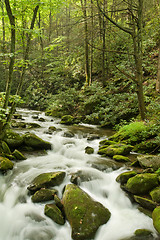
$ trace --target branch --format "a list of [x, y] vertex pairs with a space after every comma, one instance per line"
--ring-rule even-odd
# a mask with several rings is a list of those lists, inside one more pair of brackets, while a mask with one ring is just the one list
[[99, 4], [99, 1], [97, 0], [97, 5], [99, 10], [105, 17], [106, 18], [113, 24], [120, 29], [125, 32], [131, 35], [134, 33], [130, 30], [132, 29], [126, 28], [120, 25], [110, 18], [101, 8]]
[[119, 69], [117, 66], [112, 63], [115, 68], [127, 77], [132, 80], [137, 84], [138, 83], [134, 77], [135, 76], [133, 76], [129, 74], [123, 70]]

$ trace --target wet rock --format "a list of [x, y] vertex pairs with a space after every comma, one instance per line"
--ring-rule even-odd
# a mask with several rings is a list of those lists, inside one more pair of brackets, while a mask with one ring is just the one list
[[6, 171], [12, 169], [13, 169], [14, 163], [12, 162], [7, 158], [0, 156], [0, 170], [2, 171]]
[[75, 184], [78, 185], [82, 182], [87, 182], [95, 179], [99, 179], [101, 177], [92, 171], [94, 170], [80, 170], [76, 172], [71, 174], [71, 177], [70, 181]]
[[34, 119], [38, 119], [38, 115], [33, 115], [32, 118]]
[[11, 155], [11, 152], [9, 147], [7, 143], [3, 141], [0, 141], [0, 152], [3, 153], [10, 155]]
[[141, 155], [137, 156], [137, 159], [141, 167], [148, 168], [153, 168], [154, 170], [158, 170], [156, 169], [160, 168], [160, 156], [150, 155]]
[[91, 162], [91, 165], [92, 167], [97, 169], [101, 171], [112, 170], [110, 169], [115, 170], [116, 170], [122, 167], [123, 167], [123, 163], [117, 162], [108, 158], [106, 159], [101, 159], [97, 161], [93, 162]]
[[142, 197], [138, 196], [135, 195], [134, 198], [137, 203], [144, 208], [149, 209], [147, 210], [152, 210], [153, 211], [156, 206], [157, 206], [155, 202], [147, 198]]
[[26, 158], [21, 152], [16, 149], [15, 149], [13, 153], [12, 154], [15, 158], [17, 160], [26, 160]]
[[158, 203], [160, 203], [160, 187], [158, 187], [154, 189], [150, 192], [150, 195], [153, 201], [154, 201]]
[[46, 150], [51, 149], [51, 143], [48, 142], [43, 140], [34, 134], [31, 133], [27, 133], [23, 135], [23, 140], [25, 145], [29, 147], [32, 147], [34, 149], [44, 149]]
[[43, 122], [47, 121], [43, 118], [41, 117], [37, 119], [39, 120], [37, 121]]
[[143, 237], [152, 236], [152, 232], [150, 230], [146, 229], [138, 229], [133, 233], [138, 237]]
[[45, 215], [52, 219], [52, 220], [58, 224], [63, 225], [64, 225], [65, 221], [61, 211], [55, 204], [46, 204], [45, 207], [44, 211]]
[[130, 159], [128, 157], [121, 155], [114, 155], [113, 158], [115, 161], [122, 162], [130, 162]]
[[8, 145], [11, 149], [14, 149], [22, 145], [23, 141], [23, 137], [21, 136], [17, 133], [12, 131], [13, 130], [8, 129], [8, 131], [7, 129], [5, 135], [3, 139]]
[[106, 147], [110, 145], [117, 144], [117, 142], [110, 140], [106, 139], [99, 142], [100, 147], [101, 146], [106, 146]]
[[26, 123], [22, 122], [20, 122], [12, 121], [11, 123], [11, 127], [14, 128], [26, 128]]
[[104, 207], [101, 203], [95, 201], [85, 192], [75, 185], [73, 184], [68, 184], [65, 189], [62, 200], [64, 207], [65, 214], [72, 228], [72, 238], [75, 240], [85, 240], [92, 239], [94, 236], [98, 228], [109, 220], [111, 214], [110, 213], [108, 209]]
[[90, 141], [97, 140], [95, 139], [100, 139], [100, 136], [99, 135], [91, 134], [92, 135], [88, 136], [87, 140]]
[[30, 186], [28, 186], [28, 190], [32, 192], [35, 192], [40, 189], [43, 188], [51, 187], [60, 185], [63, 181], [65, 176], [65, 172], [59, 171], [60, 172], [55, 172], [43, 173], [37, 176], [32, 182]]
[[93, 154], [94, 153], [94, 149], [92, 147], [88, 146], [85, 148], [85, 153], [88, 154]]
[[120, 143], [118, 144], [114, 144], [109, 146], [105, 148], [100, 149], [98, 152], [98, 154], [112, 157], [115, 155], [128, 155], [130, 152], [132, 148], [132, 146], [130, 145], [128, 145]]
[[22, 119], [22, 115], [17, 113], [16, 113], [12, 115], [14, 116], [13, 117], [16, 119]]
[[32, 199], [33, 202], [40, 202], [52, 200], [54, 199], [55, 194], [57, 194], [57, 190], [53, 189], [47, 189], [43, 188], [35, 192], [31, 199]]
[[27, 129], [37, 128], [41, 128], [41, 126], [37, 123], [27, 123], [26, 126], [27, 124]]
[[134, 171], [129, 171], [127, 172], [121, 173], [116, 179], [116, 181], [122, 184], [123, 184], [127, 183], [128, 179], [138, 174]]
[[70, 125], [74, 124], [74, 117], [70, 115], [64, 115], [61, 119], [61, 123], [60, 121], [61, 124]]
[[126, 188], [128, 191], [134, 194], [140, 195], [141, 194], [145, 194], [147, 193], [157, 186], [158, 186], [158, 178], [157, 174], [145, 173], [143, 174], [138, 174], [135, 176], [131, 178], [127, 181]]
[[153, 211], [152, 215], [153, 223], [154, 226], [158, 233], [160, 233], [160, 207], [156, 207]]
[[66, 132], [65, 131], [63, 136], [66, 137], [71, 138], [75, 136], [73, 132], [69, 131]]

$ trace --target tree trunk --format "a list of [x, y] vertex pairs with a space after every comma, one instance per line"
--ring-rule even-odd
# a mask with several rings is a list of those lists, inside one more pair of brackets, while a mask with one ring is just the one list
[[87, 0], [84, 0], [84, 4], [82, 0], [81, 0], [81, 4], [83, 13], [84, 21], [84, 31], [85, 37], [83, 38], [85, 38], [84, 42], [85, 46], [85, 71], [86, 79], [86, 83], [89, 87], [90, 83], [90, 75], [89, 77], [90, 73], [89, 60], [89, 54], [88, 39], [88, 31], [87, 16]]
[[6, 85], [6, 93], [5, 97], [4, 106], [3, 106], [5, 110], [8, 106], [9, 99], [12, 83], [13, 75], [13, 71], [15, 59], [15, 36], [16, 38], [15, 33], [15, 18], [13, 14], [11, 9], [9, 0], [5, 0], [5, 4], [7, 12], [7, 16], [8, 15], [11, 27], [11, 40], [10, 51], [11, 57], [10, 55], [9, 72], [8, 79]]
[[94, 34], [94, 24], [93, 9], [93, 0], [91, 0], [91, 45], [90, 49], [91, 47], [90, 54], [90, 86], [92, 82], [92, 78], [93, 66], [93, 46], [94, 38], [93, 40]]
[[156, 92], [159, 93], [160, 91], [160, 42], [159, 44], [159, 49], [158, 62], [158, 70], [157, 74], [156, 87]]

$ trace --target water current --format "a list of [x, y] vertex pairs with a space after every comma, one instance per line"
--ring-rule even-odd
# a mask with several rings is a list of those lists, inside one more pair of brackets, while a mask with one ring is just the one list
[[[67, 173], [64, 181], [60, 186], [55, 187], [58, 191], [60, 198], [62, 195], [62, 191], [65, 185], [70, 183], [70, 174], [80, 170], [86, 172], [88, 176], [91, 176], [92, 181], [81, 182], [80, 187], [96, 200], [100, 202], [111, 211], [111, 217], [107, 224], [100, 227], [96, 234], [94, 240], [120, 240], [126, 237], [132, 236], [135, 230], [142, 228], [149, 229], [156, 235], [151, 218], [146, 216], [137, 209], [137, 205], [133, 205], [120, 188], [120, 186], [115, 180], [118, 175], [127, 170], [123, 167], [115, 171], [109, 170], [105, 171], [101, 171], [92, 167], [92, 163], [102, 157], [96, 154], [100, 140], [105, 138], [109, 132], [102, 132], [95, 126], [82, 125], [75, 132], [75, 136], [71, 138], [64, 137], [64, 132], [69, 130], [66, 126], [59, 124], [58, 120], [46, 116], [42, 113], [37, 111], [31, 111], [22, 109], [18, 111], [23, 114], [23, 118], [25, 122], [35, 122], [39, 123], [42, 127], [29, 131], [36, 134], [42, 138], [52, 143], [53, 149], [48, 151], [47, 154], [28, 154], [27, 160], [15, 162], [14, 169], [10, 171], [5, 175], [0, 175], [0, 240], [71, 240], [71, 228], [67, 221], [64, 226], [60, 226], [55, 223], [49, 218], [44, 215], [44, 203], [38, 204], [32, 203], [31, 198], [28, 194], [27, 187], [36, 176], [42, 173], [61, 170]], [[87, 136], [96, 132], [102, 138], [91, 141], [87, 141]], [[45, 133], [49, 126], [54, 126], [63, 131], [55, 131], [52, 135]], [[91, 155], [87, 155], [84, 150], [86, 146], [90, 146], [95, 149], [95, 153]], [[47, 120], [41, 123], [31, 117], [35, 115], [39, 115], [39, 117], [43, 117]], [[20, 134], [26, 132], [26, 130], [19, 130]]]

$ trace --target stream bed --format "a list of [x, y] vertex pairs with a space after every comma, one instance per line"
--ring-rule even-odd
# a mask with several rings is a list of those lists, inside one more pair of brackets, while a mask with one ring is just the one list
[[[109, 169], [101, 171], [93, 167], [93, 163], [102, 158], [97, 153], [99, 141], [112, 134], [109, 130], [103, 130], [99, 129], [95, 126], [85, 125], [81, 125], [77, 127], [68, 127], [60, 124], [59, 120], [46, 116], [42, 112], [19, 109], [18, 112], [23, 115], [24, 122], [34, 122], [40, 124], [42, 128], [32, 129], [28, 130], [34, 133], [43, 139], [48, 141], [52, 144], [53, 148], [46, 153], [42, 152], [38, 152], [27, 154], [27, 160], [19, 161], [15, 162], [14, 168], [5, 175], [0, 175], [0, 240], [72, 240], [71, 235], [71, 229], [67, 220], [64, 226], [60, 226], [53, 222], [51, 219], [44, 215], [44, 209], [45, 203], [33, 203], [28, 193], [27, 187], [35, 177], [42, 173], [62, 170], [66, 172], [66, 176], [64, 182], [56, 188], [61, 199], [63, 189], [66, 184], [70, 183], [71, 174], [80, 171], [84, 172], [90, 177], [91, 181], [80, 182], [80, 187], [90, 195], [95, 200], [101, 202], [104, 206], [108, 208], [111, 213], [111, 217], [107, 224], [100, 227], [97, 232], [94, 240], [119, 240], [133, 236], [136, 229], [144, 228], [152, 231], [154, 236], [153, 239], [156, 239], [156, 232], [153, 226], [152, 219], [140, 212], [137, 205], [132, 204], [115, 180], [118, 175], [127, 170], [124, 166], [117, 170], [113, 171]], [[88, 145], [94, 148], [94, 154], [89, 155], [85, 153], [85, 149]], [[99, 135], [100, 139], [89, 141], [86, 138], [94, 133]], [[48, 135], [47, 128], [54, 125], [58, 130]], [[64, 132], [69, 131], [74, 132], [74, 137], [70, 138], [64, 136]], [[47, 121], [43, 122], [32, 119], [36, 115], [43, 118]], [[22, 133], [27, 132], [27, 129], [16, 131]]]

